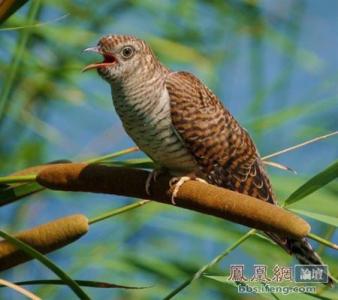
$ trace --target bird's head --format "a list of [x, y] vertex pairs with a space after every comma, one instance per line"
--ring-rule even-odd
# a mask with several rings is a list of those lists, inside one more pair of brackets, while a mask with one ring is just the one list
[[96, 47], [87, 48], [83, 51], [95, 52], [101, 54], [103, 58], [102, 62], [93, 63], [86, 66], [82, 71], [86, 71], [92, 69], [97, 69], [98, 73], [107, 81], [111, 83], [115, 81], [121, 81], [133, 74], [141, 74], [143, 68], [156, 59], [153, 54], [153, 53], [148, 45], [144, 41], [132, 36], [122, 35], [109, 35], [101, 38]]

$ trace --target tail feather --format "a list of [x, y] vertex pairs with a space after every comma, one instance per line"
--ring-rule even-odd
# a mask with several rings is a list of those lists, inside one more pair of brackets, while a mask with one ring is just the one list
[[[319, 255], [315, 252], [310, 244], [307, 240], [306, 238], [298, 239], [291, 238], [287, 238], [287, 242], [286, 247], [290, 250], [291, 254], [293, 254], [301, 264], [310, 265], [323, 265], [323, 263]], [[326, 284], [332, 287], [333, 287], [335, 280], [330, 274], [328, 270], [328, 281]]]
[[[287, 237], [288, 238], [283, 238], [276, 234], [269, 232], [264, 232], [268, 236], [280, 246], [289, 254], [294, 256], [301, 264], [308, 265], [322, 265], [324, 264], [320, 257], [313, 249], [311, 245], [306, 238], [299, 239]], [[331, 287], [333, 287], [336, 280], [332, 277], [329, 272], [327, 274], [328, 278], [328, 282], [324, 283]]]
[[[306, 238], [299, 239], [288, 237], [282, 237], [275, 233], [267, 232], [266, 234], [280, 246], [289, 254], [295, 256], [298, 261], [302, 264], [307, 265], [324, 265], [319, 255], [315, 252], [310, 244]], [[263, 183], [262, 188], [267, 194], [269, 196], [261, 200], [265, 200], [278, 206], [274, 193], [272, 191], [271, 185], [263, 167], [262, 164], [258, 164], [256, 176], [257, 176], [261, 179]], [[328, 282], [324, 283], [331, 287], [333, 287], [336, 280], [332, 277], [328, 270]]]
[[[216, 168], [208, 177], [209, 183], [221, 186], [262, 200], [278, 206], [278, 203], [276, 197], [272, 190], [272, 188], [268, 177], [266, 173], [262, 162], [257, 153], [255, 157], [241, 156], [228, 160], [227, 164], [218, 169]], [[310, 265], [324, 265], [318, 254], [315, 252], [306, 238], [297, 239], [289, 237], [281, 236], [275, 233], [269, 232], [264, 233], [280, 246], [289, 254], [295, 256], [301, 264]], [[332, 287], [336, 281], [328, 272], [328, 282], [326, 284]], [[219, 183], [219, 178], [221, 178], [221, 185]], [[251, 147], [255, 147], [252, 143]]]

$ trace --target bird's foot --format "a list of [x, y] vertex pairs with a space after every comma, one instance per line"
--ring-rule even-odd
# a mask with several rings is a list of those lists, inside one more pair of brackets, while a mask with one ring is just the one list
[[175, 199], [177, 195], [179, 190], [184, 183], [190, 180], [194, 180], [197, 181], [208, 184], [207, 183], [204, 179], [194, 176], [184, 176], [180, 177], [173, 177], [169, 182], [170, 189], [172, 190], [171, 197], [171, 203], [174, 205], [176, 205]]
[[155, 183], [161, 174], [165, 173], [165, 170], [160, 168], [161, 169], [156, 169], [152, 170], [150, 174], [148, 176], [146, 180], [145, 187], [146, 193], [147, 195], [151, 195], [151, 185], [153, 182]]

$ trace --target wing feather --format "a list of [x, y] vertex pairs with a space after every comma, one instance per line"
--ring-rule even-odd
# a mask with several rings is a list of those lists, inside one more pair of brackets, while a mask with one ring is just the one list
[[274, 197], [269, 180], [266, 174], [255, 146], [252, 140], [246, 130], [242, 128], [220, 101], [203, 83], [192, 74], [185, 72], [175, 72], [168, 75], [165, 83], [169, 94], [171, 109], [172, 122], [175, 130], [188, 149], [195, 159], [201, 171], [206, 177], [209, 183], [227, 188], [256, 197], [265, 201], [275, 203]]

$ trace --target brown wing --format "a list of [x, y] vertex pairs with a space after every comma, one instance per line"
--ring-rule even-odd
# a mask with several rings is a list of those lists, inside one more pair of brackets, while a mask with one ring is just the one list
[[219, 100], [204, 84], [191, 74], [186, 72], [176, 72], [169, 74], [166, 81], [166, 85], [170, 98], [172, 123], [175, 129], [184, 143], [196, 160], [201, 170], [206, 177], [209, 183], [224, 187], [242, 193], [273, 203], [275, 202], [269, 181], [262, 166], [261, 161], [254, 144], [246, 130], [242, 128], [229, 112], [224, 107]]

